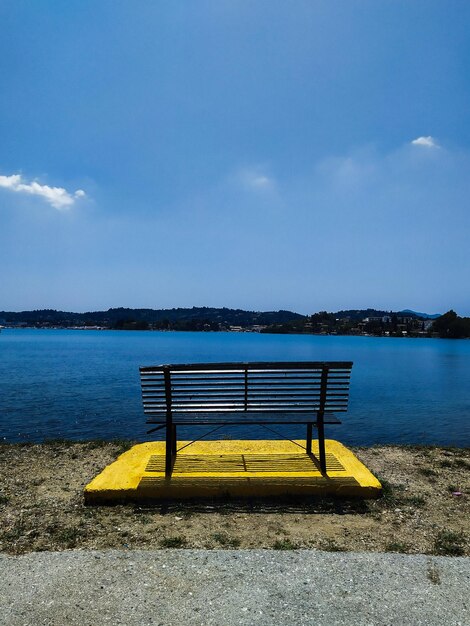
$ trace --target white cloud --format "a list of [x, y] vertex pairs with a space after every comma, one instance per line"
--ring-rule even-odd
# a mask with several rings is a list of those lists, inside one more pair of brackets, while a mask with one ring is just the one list
[[0, 175], [0, 187], [16, 192], [33, 195], [41, 197], [52, 206], [59, 210], [68, 209], [75, 203], [76, 199], [86, 197], [85, 191], [79, 189], [72, 194], [65, 189], [60, 187], [53, 187], [41, 184], [36, 181], [27, 182], [23, 182], [23, 177], [19, 174], [14, 174], [9, 176]]
[[421, 136], [411, 141], [411, 144], [414, 145], [423, 146], [428, 148], [439, 147], [432, 136]]
[[262, 175], [258, 176], [254, 176], [250, 181], [250, 183], [253, 187], [262, 188], [270, 187], [272, 185], [272, 181], [269, 177]]
[[264, 173], [258, 169], [244, 169], [239, 173], [239, 177], [242, 183], [246, 188], [251, 189], [263, 191], [264, 190], [273, 190], [276, 185], [274, 178], [268, 176]]

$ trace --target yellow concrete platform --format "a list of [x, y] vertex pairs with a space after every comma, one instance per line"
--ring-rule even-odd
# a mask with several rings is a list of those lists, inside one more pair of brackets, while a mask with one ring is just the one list
[[327, 476], [321, 474], [318, 462], [318, 442], [314, 441], [312, 446], [313, 456], [309, 456], [299, 446], [305, 446], [305, 441], [292, 442], [284, 440], [222, 441], [199, 441], [185, 447], [188, 442], [178, 442], [178, 448], [183, 448], [178, 453], [171, 478], [166, 479], [164, 474], [165, 442], [150, 442], [136, 445], [119, 457], [85, 487], [85, 499], [87, 503], [110, 503], [108, 502], [229, 496], [236, 497], [262, 497], [286, 494], [311, 495], [335, 494], [344, 497], [356, 497], [371, 498], [379, 496], [382, 488], [379, 482], [354, 454], [339, 442], [334, 440], [326, 440]]

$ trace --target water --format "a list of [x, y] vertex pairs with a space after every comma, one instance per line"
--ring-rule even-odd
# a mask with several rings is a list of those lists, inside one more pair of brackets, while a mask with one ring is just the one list
[[[9, 442], [34, 441], [60, 437], [75, 439], [105, 438], [127, 438], [143, 441], [159, 435], [147, 436], [140, 396], [139, 365], [179, 362], [278, 360], [354, 360], [349, 411], [343, 415], [343, 425], [326, 427], [326, 437], [336, 438], [347, 444], [366, 445], [377, 443], [418, 443], [470, 446], [470, 340], [454, 340], [288, 335], [264, 335], [252, 333], [210, 333], [43, 330], [6, 330], [0, 332], [0, 440]], [[272, 434], [259, 427], [230, 427], [214, 436], [239, 438], [273, 438]], [[305, 437], [303, 427], [275, 427], [291, 437]], [[181, 428], [178, 437], [182, 439], [195, 434]], [[201, 427], [195, 436], [203, 433]]]

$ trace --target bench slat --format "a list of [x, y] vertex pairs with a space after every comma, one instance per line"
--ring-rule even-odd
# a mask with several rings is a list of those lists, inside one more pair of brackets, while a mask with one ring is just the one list
[[[246, 412], [252, 410], [262, 409], [267, 411], [286, 410], [292, 411], [301, 410], [305, 412], [317, 412], [320, 408], [320, 403], [312, 404], [283, 404], [249, 403], [246, 408], [243, 402], [220, 402], [198, 404], [194, 403], [176, 403], [172, 405], [172, 411], [177, 412], [178, 410], [191, 411], [221, 409], [232, 410], [236, 410], [240, 412]], [[147, 404], [144, 408], [145, 413], [154, 412], [162, 412], [166, 413], [166, 405], [162, 404]], [[324, 411], [347, 410], [347, 403], [342, 404], [336, 403], [328, 403], [325, 407]]]
[[[310, 412], [287, 412], [275, 414], [260, 411], [258, 412], [247, 412], [241, 419], [239, 414], [235, 413], [230, 414], [211, 412], [199, 413], [194, 421], [188, 419], [188, 415], [183, 412], [176, 412], [173, 414], [175, 423], [182, 425], [201, 424], [205, 421], [211, 424], [222, 423], [238, 424], [242, 425], [247, 423], [251, 424], [270, 423], [274, 422], [280, 424], [284, 423], [289, 424], [304, 424], [309, 421], [315, 424], [315, 419]], [[341, 424], [340, 420], [332, 413], [327, 413], [324, 418], [324, 422], [328, 424]], [[146, 424], [163, 424], [166, 420], [153, 418], [147, 420]]]
[[310, 362], [306, 361], [294, 362], [257, 362], [235, 363], [231, 362], [225, 363], [211, 363], [173, 364], [153, 366], [143, 366], [139, 369], [143, 372], [160, 372], [167, 368], [173, 371], [199, 371], [205, 374], [207, 371], [230, 370], [259, 370], [263, 371], [284, 369], [289, 370], [296, 369], [303, 371], [306, 369], [321, 369], [326, 366], [332, 369], [351, 369], [353, 364], [350, 360], [342, 362], [336, 361], [320, 361]]

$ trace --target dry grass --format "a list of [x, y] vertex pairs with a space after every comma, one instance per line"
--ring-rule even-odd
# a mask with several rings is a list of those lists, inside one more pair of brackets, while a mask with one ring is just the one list
[[329, 498], [240, 501], [233, 500], [184, 503], [163, 503], [152, 506], [126, 505], [93, 507], [84, 505], [82, 491], [88, 482], [128, 446], [126, 442], [103, 443], [99, 442], [75, 443], [57, 441], [39, 445], [0, 445], [0, 551], [19, 554], [31, 551], [79, 548], [249, 548], [273, 548], [284, 550], [303, 548], [330, 550], [385, 551], [447, 555], [469, 555], [470, 515], [470, 451], [466, 449], [450, 449], [426, 447], [379, 447], [355, 449], [356, 453], [384, 484], [384, 497], [375, 501], [348, 501]]

